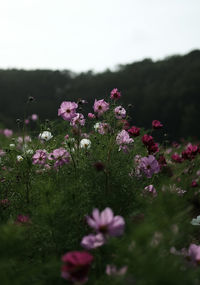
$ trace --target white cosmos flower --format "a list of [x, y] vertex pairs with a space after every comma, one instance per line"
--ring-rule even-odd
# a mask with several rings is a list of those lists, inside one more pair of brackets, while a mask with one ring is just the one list
[[50, 133], [52, 132], [46, 131], [43, 132], [39, 134], [39, 139], [47, 141], [48, 141], [54, 136]]
[[200, 226], [200, 215], [199, 216], [198, 215], [196, 219], [194, 219], [196, 218], [192, 219], [191, 224], [196, 226]]
[[17, 155], [17, 161], [19, 162], [23, 161], [23, 157], [21, 155]]
[[15, 144], [12, 143], [9, 145], [11, 149], [14, 149], [15, 148]]
[[88, 139], [82, 139], [80, 142], [80, 148], [84, 148], [89, 149], [91, 146], [91, 141]]
[[98, 121], [94, 126], [95, 131], [98, 131], [98, 129], [100, 125], [100, 123]]

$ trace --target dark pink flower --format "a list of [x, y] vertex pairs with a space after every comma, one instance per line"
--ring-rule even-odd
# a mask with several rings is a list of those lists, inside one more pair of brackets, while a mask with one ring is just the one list
[[153, 175], [154, 174], [159, 172], [160, 171], [160, 167], [158, 162], [154, 156], [152, 155], [147, 156], [149, 157], [142, 157], [140, 160], [139, 165], [139, 169], [145, 174], [147, 178], [151, 178]]
[[199, 147], [197, 145], [193, 145], [190, 143], [189, 143], [186, 148], [182, 153], [182, 158], [185, 159], [191, 160], [194, 159], [197, 154], [199, 150]]
[[136, 137], [140, 135], [140, 128], [136, 127], [137, 126], [132, 126], [129, 130], [128, 128], [128, 133], [133, 136]]
[[167, 163], [165, 158], [164, 155], [159, 155], [158, 162], [160, 166], [160, 167], [167, 166]]
[[159, 150], [158, 143], [154, 143], [151, 145], [147, 146], [148, 152], [150, 154], [154, 154], [158, 152]]
[[87, 236], [83, 237], [82, 241], [81, 242], [81, 246], [88, 250], [94, 249], [103, 245], [105, 242], [106, 241], [104, 236], [102, 235], [104, 234], [99, 233], [95, 235], [93, 234], [91, 234]]
[[191, 187], [198, 187], [198, 184], [196, 180], [193, 180], [191, 184]]
[[62, 260], [64, 264], [61, 269], [61, 276], [65, 279], [75, 283], [84, 284], [88, 279], [88, 274], [90, 266], [93, 260], [93, 256], [89, 253], [85, 251], [71, 251], [62, 256]]
[[105, 102], [104, 99], [98, 100], [95, 99], [95, 102], [93, 107], [95, 114], [96, 112], [98, 116], [100, 116], [109, 109], [109, 103]]
[[78, 107], [78, 106], [75, 102], [65, 101], [63, 101], [58, 111], [58, 116], [61, 116], [64, 120], [69, 121], [71, 121], [72, 118], [76, 116], [76, 110]]
[[36, 151], [32, 158], [33, 160], [33, 164], [40, 164], [42, 165], [46, 163], [47, 155], [47, 154], [46, 150], [44, 150], [38, 149], [40, 150], [36, 150]]
[[177, 153], [174, 153], [174, 155], [173, 153], [171, 157], [173, 161], [178, 163], [182, 163], [183, 161], [182, 157]]
[[153, 137], [147, 134], [146, 134], [142, 137], [142, 141], [145, 146], [150, 146], [154, 144], [154, 142]]
[[153, 120], [152, 123], [152, 127], [155, 129], [159, 129], [163, 127], [163, 126], [160, 121], [156, 120]]
[[29, 216], [22, 215], [18, 215], [16, 220], [15, 223], [16, 224], [20, 225], [27, 224], [31, 223], [31, 221], [29, 217]]
[[114, 88], [111, 92], [110, 98], [114, 100], [118, 100], [121, 96], [121, 92], [119, 92], [117, 88]]
[[87, 216], [87, 222], [91, 228], [92, 227], [97, 233], [101, 233], [107, 236], [119, 236], [123, 234], [125, 225], [125, 221], [124, 221], [123, 217], [119, 216], [114, 216], [113, 211], [109, 208], [107, 208], [100, 213], [98, 209], [94, 209], [91, 217], [89, 216]]
[[25, 119], [24, 122], [27, 126], [30, 122], [30, 120], [29, 119]]

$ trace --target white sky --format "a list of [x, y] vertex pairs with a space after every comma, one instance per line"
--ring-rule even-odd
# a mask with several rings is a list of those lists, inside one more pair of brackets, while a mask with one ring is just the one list
[[160, 59], [166, 56], [176, 54], [183, 54], [200, 47], [200, 0], [0, 0], [0, 68], [21, 68], [32, 69], [36, 68], [69, 69], [73, 71], [85, 71], [91, 69], [95, 71], [101, 71], [107, 68], [113, 68], [118, 64], [124, 64], [150, 57], [154, 59]]

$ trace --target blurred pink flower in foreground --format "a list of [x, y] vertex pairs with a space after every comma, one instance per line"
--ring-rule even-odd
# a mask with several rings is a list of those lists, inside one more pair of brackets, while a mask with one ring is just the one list
[[28, 224], [32, 222], [31, 221], [29, 217], [29, 216], [22, 215], [18, 215], [16, 220], [15, 223], [16, 224], [20, 225], [24, 224]]
[[119, 216], [114, 216], [113, 211], [108, 207], [100, 213], [98, 209], [94, 209], [92, 213], [92, 216], [87, 216], [87, 222], [91, 228], [92, 227], [97, 233], [101, 233], [105, 235], [106, 236], [119, 236], [123, 234], [125, 225], [125, 221], [124, 221], [123, 217]]
[[38, 115], [36, 114], [32, 114], [31, 117], [32, 121], [37, 121], [38, 119]]
[[65, 279], [75, 283], [77, 282], [79, 284], [84, 284], [88, 279], [88, 272], [91, 264], [93, 260], [93, 256], [89, 253], [85, 251], [71, 251], [62, 256], [62, 260], [64, 264], [61, 269], [61, 276]]
[[3, 134], [7, 137], [11, 137], [13, 135], [13, 131], [9, 129], [4, 129]]

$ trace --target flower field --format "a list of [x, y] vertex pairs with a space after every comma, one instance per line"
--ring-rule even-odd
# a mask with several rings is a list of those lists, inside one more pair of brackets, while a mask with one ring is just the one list
[[[58, 121], [40, 121], [39, 114], [26, 114], [23, 122], [17, 120], [18, 130], [14, 132], [9, 129], [0, 129], [0, 273], [2, 285], [84, 284], [101, 285], [109, 284], [168, 285], [166, 284], [196, 285], [200, 283], [200, 143], [181, 139], [181, 142], [168, 142], [166, 134], [167, 126], [155, 118], [149, 131], [130, 123], [134, 120], [134, 110], [130, 105], [126, 107], [119, 104], [123, 94], [115, 87], [105, 99], [95, 100], [91, 113], [85, 113], [84, 106], [88, 103], [82, 98], [76, 102], [66, 101], [60, 102], [60, 106], [55, 106], [58, 110]], [[32, 104], [33, 98], [29, 98], [28, 104]]]

